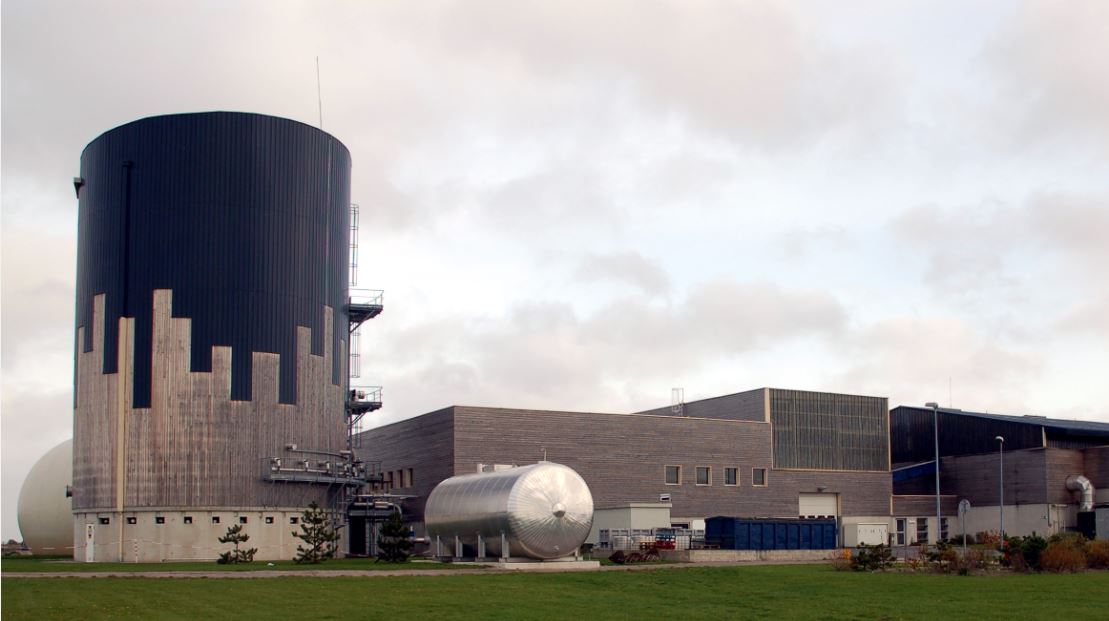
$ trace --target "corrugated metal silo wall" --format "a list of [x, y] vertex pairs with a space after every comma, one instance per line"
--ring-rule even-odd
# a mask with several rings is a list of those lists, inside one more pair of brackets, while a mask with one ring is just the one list
[[889, 469], [889, 439], [887, 398], [791, 390], [770, 389], [770, 418], [773, 425], [774, 468], [798, 469], [864, 471], [881, 471]]
[[344, 391], [347, 367], [350, 171], [350, 153], [337, 139], [307, 124], [256, 114], [215, 112], [147, 118], [110, 130], [89, 144], [82, 155], [79, 212], [74, 435], [74, 508], [303, 506], [312, 501], [326, 503], [333, 489], [305, 484], [272, 484], [265, 480], [269, 458], [282, 455], [287, 444], [333, 453], [345, 447]]
[[[152, 290], [173, 289], [173, 316], [192, 318], [191, 370], [211, 371], [213, 345], [232, 346], [232, 400], [251, 399], [251, 351], [281, 354], [280, 402], [295, 403], [297, 390], [295, 356], [297, 325], [312, 328], [312, 354], [323, 354], [323, 306], [335, 310], [333, 383], [342, 384], [339, 343], [346, 340], [351, 158], [347, 149], [336, 138], [300, 122], [255, 114], [216, 112], [162, 116], [136, 121], [106, 132], [88, 145], [81, 157], [81, 175], [86, 183], [80, 194], [76, 327], [90, 327], [95, 294], [105, 294], [106, 316], [103, 372], [117, 372], [118, 317], [135, 317], [134, 408], [150, 406]], [[86, 328], [80, 351], [92, 350], [92, 330]]]

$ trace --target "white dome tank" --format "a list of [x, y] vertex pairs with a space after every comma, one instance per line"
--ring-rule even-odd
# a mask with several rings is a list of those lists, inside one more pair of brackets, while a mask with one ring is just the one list
[[72, 482], [72, 440], [67, 440], [53, 448], [37, 461], [28, 474], [20, 491], [18, 502], [18, 522], [25, 544], [37, 555], [73, 555], [74, 525], [70, 498], [66, 496], [66, 488]]
[[[456, 536], [465, 544], [476, 549], [478, 533], [484, 539], [487, 555], [553, 559], [573, 554], [587, 538], [592, 526], [594, 511], [592, 496], [586, 483], [579, 474], [567, 466], [551, 462], [541, 463], [499, 471], [457, 476], [444, 480], [431, 493], [425, 508], [425, 524], [430, 538], [438, 536], [445, 545], [452, 546]], [[507, 554], [501, 554], [502, 533], [508, 545]]]

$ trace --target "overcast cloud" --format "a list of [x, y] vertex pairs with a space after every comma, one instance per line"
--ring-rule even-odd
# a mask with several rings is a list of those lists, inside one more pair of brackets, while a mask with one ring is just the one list
[[2, 6], [2, 297], [2, 537], [18, 537], [15, 510], [19, 487], [33, 462], [71, 432], [76, 203], [70, 182], [85, 144], [112, 127], [144, 116], [190, 111], [243, 109], [318, 124], [315, 59], [320, 58], [324, 127], [350, 147], [354, 162], [352, 198], [362, 207], [360, 286], [386, 289], [386, 311], [362, 329], [362, 383], [384, 385], [385, 406], [369, 424], [388, 423], [452, 404], [630, 412], [666, 404], [674, 386], [692, 400], [766, 385], [887, 396], [892, 405], [935, 400], [961, 408], [1109, 421], [1109, 124], [1109, 5], [1101, 1], [825, 2], [686, 1], [528, 2], [501, 0], [406, 2], [145, 2], [5, 0]]

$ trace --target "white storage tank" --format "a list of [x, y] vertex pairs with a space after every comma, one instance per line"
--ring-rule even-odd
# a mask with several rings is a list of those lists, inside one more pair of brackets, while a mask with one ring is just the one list
[[[438, 539], [441, 546], [453, 554], [456, 538], [476, 555], [479, 551], [479, 534], [483, 541], [485, 556], [554, 559], [574, 554], [590, 534], [593, 518], [593, 501], [589, 488], [580, 475], [567, 466], [551, 462], [541, 463], [499, 471], [457, 476], [443, 481], [431, 493], [425, 508], [425, 523], [430, 541]], [[502, 538], [508, 549], [502, 551]]]
[[71, 498], [67, 497], [66, 491], [72, 480], [72, 440], [67, 440], [53, 448], [37, 461], [28, 474], [20, 491], [18, 503], [18, 524], [25, 544], [37, 555], [72, 555], [74, 542], [73, 517], [71, 507]]

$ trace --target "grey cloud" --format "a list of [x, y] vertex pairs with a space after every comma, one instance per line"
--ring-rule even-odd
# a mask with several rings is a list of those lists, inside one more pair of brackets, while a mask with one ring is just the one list
[[948, 383], [950, 377], [955, 408], [1000, 411], [1026, 411], [1029, 382], [1044, 370], [1045, 361], [1043, 356], [1000, 344], [995, 336], [980, 332], [964, 321], [953, 318], [923, 318], [896, 316], [878, 322], [853, 334], [846, 342], [849, 366], [837, 376], [836, 384], [872, 394], [888, 395], [898, 403], [919, 403], [941, 401], [947, 405]]
[[845, 228], [840, 226], [826, 224], [817, 226], [792, 228], [776, 235], [776, 241], [775, 246], [780, 255], [787, 259], [796, 260], [804, 259], [815, 252], [835, 251], [844, 247], [849, 241], [850, 237]]
[[1, 245], [3, 294], [0, 298], [0, 327], [4, 336], [0, 352], [0, 365], [7, 381], [28, 379], [21, 373], [21, 368], [41, 363], [42, 358], [60, 351], [72, 356], [74, 316], [74, 280], [75, 250], [69, 239], [56, 235], [5, 224]]
[[486, 58], [513, 58], [535, 74], [556, 79], [601, 75], [614, 84], [630, 84], [665, 115], [676, 113], [708, 131], [722, 131], [758, 146], [774, 148], [805, 142], [829, 130], [882, 116], [891, 103], [883, 94], [894, 93], [888, 69], [875, 60], [882, 55], [836, 48], [805, 28], [799, 16], [778, 4], [734, 2], [681, 3], [675, 2], [620, 2], [538, 5], [491, 0], [456, 4], [442, 24], [444, 36], [460, 54], [484, 54]]
[[1041, 193], [1015, 205], [992, 202], [946, 209], [935, 206], [922, 206], [901, 213], [889, 222], [888, 228], [894, 236], [905, 243], [904, 252], [926, 256], [928, 265], [922, 280], [946, 295], [966, 296], [997, 295], [998, 291], [1014, 290], [1026, 277], [1019, 266], [1033, 250], [1040, 259], [1041, 267], [1057, 276], [1056, 283], [1079, 282], [1087, 294], [1100, 295], [1109, 291], [1109, 284], [1104, 276], [1105, 265], [1109, 265], [1109, 221], [1109, 195], [1084, 195]]
[[1032, 0], [1023, 3], [1000, 28], [985, 50], [984, 59], [998, 82], [999, 100], [995, 111], [1022, 142], [1051, 142], [1067, 146], [1070, 151], [1078, 144], [1093, 145], [1103, 156], [1109, 156], [1109, 82], [1104, 78], [1109, 72], [1109, 4], [1099, 0], [1079, 0], [1062, 3], [1045, 0]]
[[1104, 297], [1075, 305], [1071, 308], [1064, 311], [1057, 321], [1055, 328], [1065, 334], [1090, 335], [1105, 340], [1109, 346], [1109, 295]]
[[[837, 337], [844, 328], [847, 316], [837, 300], [827, 292], [786, 290], [770, 284], [720, 280], [695, 286], [684, 303], [669, 306], [642, 296], [617, 299], [585, 317], [563, 302], [535, 302], [516, 306], [504, 318], [494, 320], [464, 316], [409, 326], [395, 335], [382, 335], [377, 358], [403, 370], [394, 375], [386, 367], [384, 381], [412, 387], [414, 377], [421, 377], [422, 394], [406, 394], [390, 404], [391, 416], [409, 416], [466, 399], [474, 404], [627, 411], [629, 396], [643, 392], [637, 387], [650, 382], [667, 382], [677, 369], [688, 374], [708, 365], [803, 337]], [[440, 373], [448, 379], [433, 379]]]
[[615, 281], [629, 284], [649, 295], [662, 295], [668, 292], [670, 285], [666, 272], [654, 262], [636, 252], [623, 252], [607, 254], [592, 254], [583, 259], [576, 269], [575, 276], [581, 281]]

